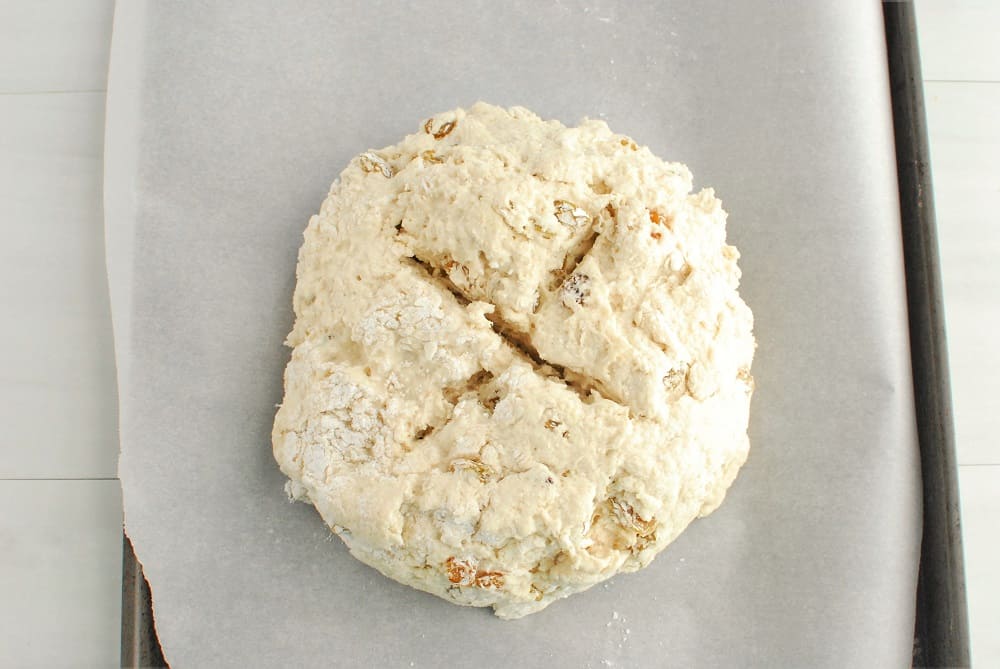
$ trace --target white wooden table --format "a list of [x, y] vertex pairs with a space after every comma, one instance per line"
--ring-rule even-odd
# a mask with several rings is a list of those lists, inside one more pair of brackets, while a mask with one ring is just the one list
[[[104, 96], [113, 0], [0, 0], [0, 239], [0, 460], [0, 667], [105, 667], [118, 665], [122, 510], [116, 474], [117, 443], [114, 363], [104, 267], [101, 199]], [[953, 375], [973, 652], [977, 667], [1000, 666], [1000, 537], [1000, 453], [993, 435], [1000, 433], [1000, 351], [995, 344], [1000, 326], [1000, 271], [994, 258], [1000, 254], [1000, 52], [995, 36], [1000, 28], [1000, 4], [992, 0], [918, 0], [918, 5]]]

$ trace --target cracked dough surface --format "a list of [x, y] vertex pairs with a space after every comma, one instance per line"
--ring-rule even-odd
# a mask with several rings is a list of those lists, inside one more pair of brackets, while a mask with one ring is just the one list
[[305, 231], [294, 297], [295, 325], [286, 342], [294, 349], [285, 373], [285, 397], [274, 421], [273, 450], [293, 497], [310, 501], [357, 558], [396, 580], [463, 605], [492, 606], [499, 617], [518, 618], [612, 576], [645, 566], [691, 522], [717, 508], [747, 455], [753, 341], [751, 312], [738, 296], [737, 250], [725, 242], [726, 215], [711, 188], [692, 193], [692, 176], [684, 164], [664, 162], [600, 121], [589, 120], [572, 129], [521, 108], [504, 109], [480, 103], [437, 115], [397, 145], [359, 155], [345, 169]]

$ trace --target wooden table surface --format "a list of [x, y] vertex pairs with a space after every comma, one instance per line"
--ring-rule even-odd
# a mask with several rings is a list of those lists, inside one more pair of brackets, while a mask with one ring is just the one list
[[[107, 667], [118, 665], [122, 509], [115, 467], [118, 451], [113, 347], [104, 264], [101, 196], [104, 107], [113, 0], [0, 0], [0, 222], [4, 244], [0, 249], [0, 457], [0, 667]], [[1000, 122], [1000, 3], [993, 0], [917, 0], [940, 238], [955, 406], [973, 656], [977, 667], [1000, 666], [1000, 539], [1000, 452], [993, 437], [1000, 432], [1000, 298]]]

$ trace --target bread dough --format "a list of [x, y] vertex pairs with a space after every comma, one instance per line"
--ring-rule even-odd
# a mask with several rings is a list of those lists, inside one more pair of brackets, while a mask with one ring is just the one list
[[272, 448], [294, 498], [311, 501], [354, 556], [389, 577], [459, 604], [492, 607], [500, 618], [518, 618], [620, 573], [645, 566], [693, 520], [716, 509], [747, 455], [753, 341], [751, 312], [738, 296], [737, 250], [725, 242], [726, 214], [710, 188], [692, 194], [692, 174], [680, 163], [667, 163], [596, 119], [571, 129], [519, 107], [504, 109], [481, 103], [435, 116], [397, 145], [357, 155], [333, 185], [319, 215], [311, 217], [299, 255], [284, 400], [275, 419]]

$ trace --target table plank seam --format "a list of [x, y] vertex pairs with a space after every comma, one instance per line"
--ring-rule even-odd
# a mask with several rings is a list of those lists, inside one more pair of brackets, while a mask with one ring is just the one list
[[923, 79], [923, 83], [946, 83], [969, 84], [996, 84], [1000, 83], [1000, 80], [974, 79]]
[[87, 93], [106, 93], [106, 89], [82, 89], [60, 90], [24, 90], [0, 91], [0, 96], [20, 96], [43, 95], [61, 95]]
[[15, 481], [40, 482], [67, 481], [116, 481], [121, 480], [117, 477], [107, 476], [103, 477], [99, 476], [89, 477], [24, 477], [16, 476], [8, 477], [0, 477], [0, 482]]

